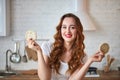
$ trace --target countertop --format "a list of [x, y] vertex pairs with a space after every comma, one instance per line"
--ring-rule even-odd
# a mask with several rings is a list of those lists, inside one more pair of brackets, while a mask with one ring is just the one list
[[[2, 78], [0, 78], [0, 80], [41, 80], [37, 77], [39, 76], [35, 73], [38, 71], [34, 70], [31, 70], [27, 71], [20, 71], [21, 74], [9, 76], [6, 76]], [[106, 73], [102, 71], [98, 71], [98, 72], [100, 75], [100, 77], [87, 77], [86, 79], [86, 77], [82, 80], [120, 80], [120, 71], [111, 71], [107, 73]]]

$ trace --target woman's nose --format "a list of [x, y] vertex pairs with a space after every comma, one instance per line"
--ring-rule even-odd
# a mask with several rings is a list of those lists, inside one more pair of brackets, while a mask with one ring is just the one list
[[67, 30], [68, 34], [70, 32], [70, 28], [67, 28], [66, 32]]

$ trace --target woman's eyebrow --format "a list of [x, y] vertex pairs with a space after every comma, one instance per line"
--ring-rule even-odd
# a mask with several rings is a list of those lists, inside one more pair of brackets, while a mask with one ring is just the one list
[[71, 24], [70, 26], [77, 26], [75, 24]]
[[[77, 26], [74, 24], [70, 24], [72, 25], [68, 25], [71, 26]], [[67, 26], [64, 24], [60, 25], [63, 26]]]

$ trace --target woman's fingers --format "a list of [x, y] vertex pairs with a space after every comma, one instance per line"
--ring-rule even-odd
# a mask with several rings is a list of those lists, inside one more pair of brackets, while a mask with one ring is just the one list
[[30, 48], [34, 47], [36, 43], [33, 39], [29, 39], [28, 41], [27, 39], [27, 44], [29, 48]]
[[31, 45], [34, 46], [35, 46], [35, 41], [31, 41]]
[[98, 62], [102, 61], [102, 60], [104, 56], [99, 50], [97, 53], [93, 55], [93, 61]]
[[39, 47], [39, 43], [38, 45], [35, 40], [31, 39], [27, 40], [27, 43], [28, 47], [36, 51], [41, 50], [40, 45]]

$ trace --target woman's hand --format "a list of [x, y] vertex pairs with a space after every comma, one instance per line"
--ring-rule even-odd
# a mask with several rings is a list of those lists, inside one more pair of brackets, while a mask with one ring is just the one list
[[34, 41], [31, 37], [31, 39], [27, 40], [27, 43], [28, 47], [36, 51], [37, 51], [41, 50], [40, 46], [35, 42], [35, 39]]
[[98, 52], [94, 54], [94, 55], [90, 57], [91, 62], [101, 62], [104, 56], [104, 54], [100, 51], [98, 51]]

